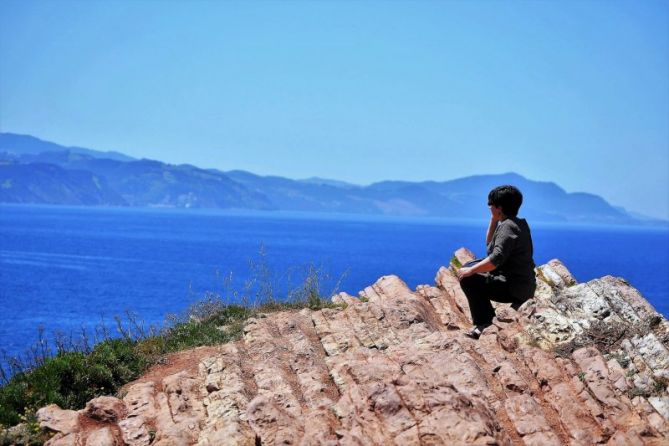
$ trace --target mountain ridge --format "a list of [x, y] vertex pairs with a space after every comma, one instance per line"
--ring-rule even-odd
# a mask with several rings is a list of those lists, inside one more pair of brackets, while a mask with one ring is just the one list
[[[29, 136], [0, 133], [0, 202], [10, 203], [79, 204], [98, 206], [159, 206], [193, 208], [234, 208], [256, 210], [272, 210], [454, 218], [481, 218], [488, 190], [500, 184], [514, 184], [522, 190], [525, 197], [521, 215], [536, 221], [647, 225], [669, 223], [664, 221], [629, 213], [622, 208], [613, 206], [601, 197], [587, 192], [567, 192], [554, 182], [531, 180], [515, 172], [476, 175], [444, 181], [429, 180], [417, 182], [397, 180], [386, 180], [363, 186], [336, 180], [314, 177], [298, 180], [272, 175], [261, 175], [241, 170], [224, 171], [185, 164], [174, 165], [155, 160], [132, 158], [117, 152], [101, 152], [90, 149], [70, 148]], [[91, 195], [89, 179], [84, 179], [77, 171], [89, 171], [92, 177], [104, 179], [105, 192], [99, 184], [98, 193]], [[43, 175], [29, 175], [28, 170], [44, 164], [57, 166], [48, 182]], [[69, 184], [69, 193], [65, 194], [56, 184]], [[29, 191], [40, 190], [39, 194]]]
[[12, 146], [15, 153], [19, 154], [30, 153], [36, 153], [35, 151], [38, 147], [40, 152], [46, 152], [64, 150], [68, 150], [74, 153], [78, 153], [93, 156], [103, 156], [107, 158], [122, 161], [130, 161], [135, 159], [118, 151], [101, 151], [80, 147], [72, 146], [66, 147], [59, 144], [43, 140], [39, 138], [30, 135], [18, 134], [6, 132], [0, 132], [0, 153], [4, 147]]

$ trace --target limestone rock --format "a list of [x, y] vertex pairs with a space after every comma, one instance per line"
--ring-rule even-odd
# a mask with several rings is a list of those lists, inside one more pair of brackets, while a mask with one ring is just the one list
[[79, 413], [50, 406], [39, 411], [42, 425], [58, 432], [48, 445], [126, 444], [131, 446], [296, 444], [303, 445], [445, 445], [457, 444], [542, 445], [660, 445], [669, 443], [669, 395], [666, 388], [669, 377], [669, 324], [625, 281], [611, 276], [579, 284], [563, 264], [555, 259], [537, 268], [537, 289], [534, 298], [515, 310], [507, 304], [497, 304], [494, 324], [475, 342], [462, 334], [470, 326], [468, 303], [459, 286], [454, 269], [475, 257], [469, 250], [457, 250], [453, 266], [440, 268], [433, 285], [422, 285], [413, 291], [397, 276], [386, 276], [354, 296], [342, 292], [332, 298], [336, 308], [267, 314], [247, 321], [242, 339], [201, 354], [191, 367], [150, 375], [126, 387], [123, 400], [107, 397], [94, 399]]
[[51, 404], [38, 410], [36, 415], [41, 428], [44, 428], [67, 435], [68, 434], [76, 431], [79, 427], [78, 414], [76, 411], [70, 410], [64, 410], [55, 404]]
[[86, 439], [85, 446], [115, 446], [118, 444], [115, 439], [109, 427], [104, 427], [90, 433]]
[[148, 446], [152, 441], [149, 429], [143, 417], [141, 416], [135, 416], [133, 417], [129, 417], [118, 422], [118, 425], [121, 431], [124, 443], [130, 446]]

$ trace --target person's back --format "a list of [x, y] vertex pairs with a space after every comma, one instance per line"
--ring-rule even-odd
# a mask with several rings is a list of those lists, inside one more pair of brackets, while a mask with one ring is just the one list
[[494, 254], [495, 241], [499, 238], [506, 237], [515, 237], [515, 242], [509, 251], [508, 255], [491, 274], [505, 277], [509, 285], [510, 295], [519, 301], [527, 300], [533, 296], [536, 286], [536, 279], [534, 271], [535, 265], [533, 259], [533, 245], [530, 228], [526, 220], [515, 217], [510, 217], [498, 223], [492, 240], [487, 247], [487, 254], [490, 256]]

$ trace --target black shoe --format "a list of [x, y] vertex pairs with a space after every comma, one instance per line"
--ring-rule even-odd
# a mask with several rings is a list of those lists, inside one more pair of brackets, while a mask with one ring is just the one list
[[482, 331], [487, 327], [478, 326], [474, 326], [470, 331], [463, 333], [468, 337], [474, 339], [479, 339], [482, 333]]
[[518, 311], [521, 306], [530, 299], [525, 299], [527, 300], [519, 301], [514, 301], [511, 305], [510, 307], [516, 311]]

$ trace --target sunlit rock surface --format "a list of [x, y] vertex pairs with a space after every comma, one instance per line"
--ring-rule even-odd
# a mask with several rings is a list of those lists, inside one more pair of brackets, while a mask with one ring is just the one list
[[[558, 260], [539, 267], [536, 297], [515, 311], [507, 305], [497, 305], [497, 319], [476, 342], [462, 335], [470, 326], [467, 303], [454, 274], [454, 266], [439, 269], [434, 286], [422, 285], [412, 292], [398, 276], [384, 276], [355, 297], [342, 292], [332, 298], [342, 308], [278, 313], [247, 321], [242, 340], [224, 345], [199, 363], [199, 372], [184, 371], [129, 385], [122, 399], [99, 397], [77, 413], [50, 406], [38, 412], [42, 425], [57, 432], [47, 445], [251, 445], [457, 445], [461, 444], [540, 445], [669, 445], [669, 399], [666, 384], [669, 380], [669, 324], [623, 279], [607, 277], [579, 284]], [[474, 257], [468, 250], [456, 251], [454, 264], [462, 264]]]

